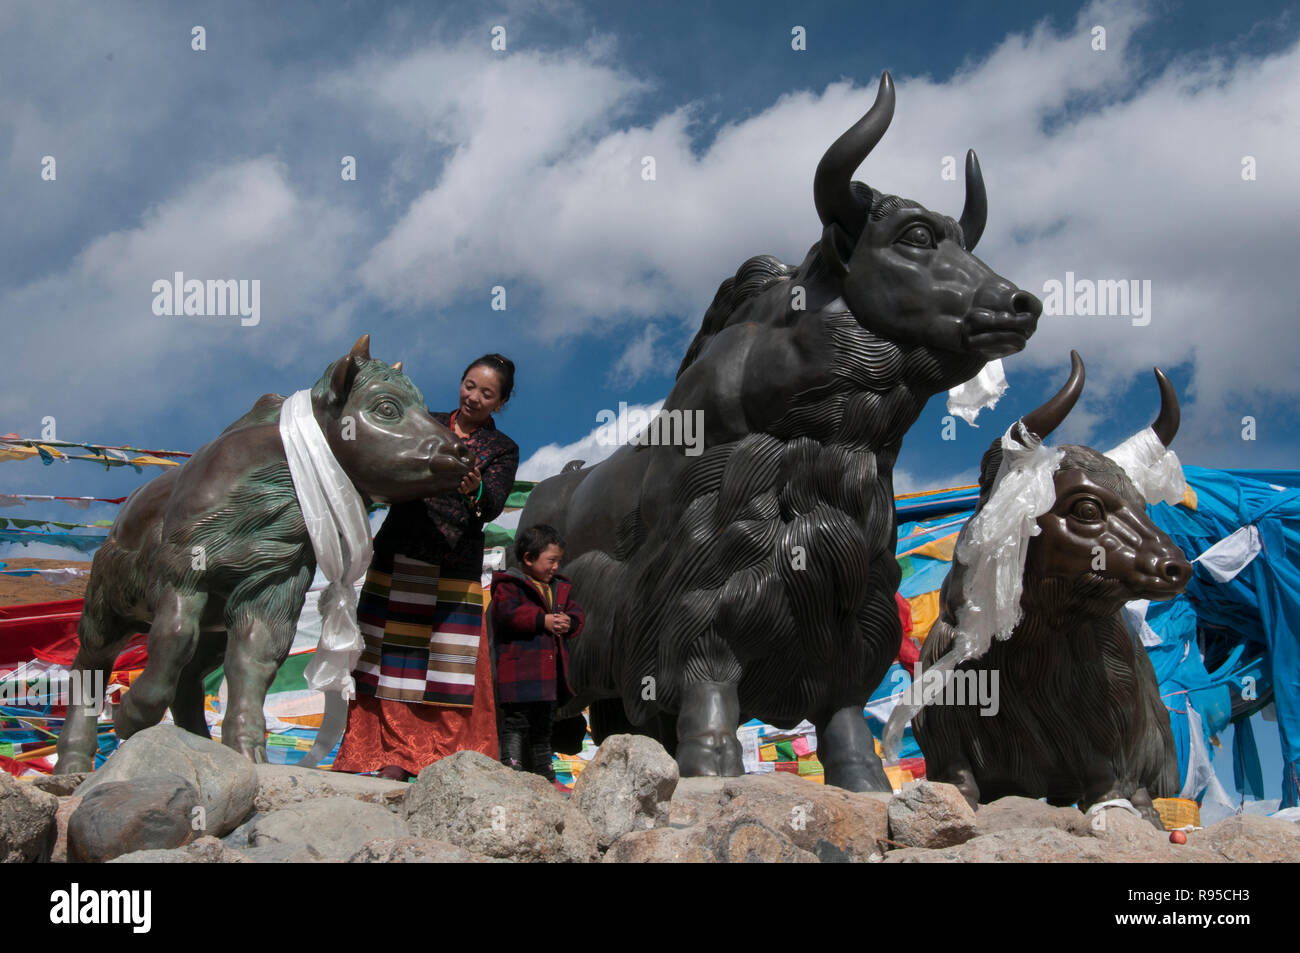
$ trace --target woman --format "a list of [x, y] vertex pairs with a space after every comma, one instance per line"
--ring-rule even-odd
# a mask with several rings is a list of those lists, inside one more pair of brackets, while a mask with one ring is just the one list
[[479, 462], [462, 480], [458, 493], [393, 506], [374, 542], [374, 556], [358, 604], [358, 618], [366, 646], [354, 673], [358, 696], [350, 703], [347, 728], [334, 763], [335, 770], [358, 772], [378, 771], [381, 777], [405, 780], [432, 763], [459, 750], [472, 749], [497, 758], [497, 739], [488, 646], [482, 636], [483, 591], [480, 585], [484, 544], [483, 525], [501, 513], [512, 489], [518, 464], [518, 446], [496, 428], [491, 416], [511, 397], [515, 365], [499, 354], [487, 354], [472, 363], [462, 375], [459, 406], [452, 414], [432, 413], [472, 450]]

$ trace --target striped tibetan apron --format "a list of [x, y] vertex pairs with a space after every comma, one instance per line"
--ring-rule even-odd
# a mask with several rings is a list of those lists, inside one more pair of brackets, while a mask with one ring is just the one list
[[441, 575], [438, 566], [395, 554], [376, 554], [364, 583], [358, 605], [358, 619], [365, 646], [355, 672], [358, 693], [409, 703], [471, 708], [474, 702], [475, 672], [481, 629], [483, 594], [479, 578], [457, 579]]

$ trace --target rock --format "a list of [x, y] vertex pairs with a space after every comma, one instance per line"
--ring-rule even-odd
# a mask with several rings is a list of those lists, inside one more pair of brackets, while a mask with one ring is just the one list
[[1169, 846], [1167, 834], [1163, 829], [1158, 830], [1148, 821], [1123, 808], [1114, 807], [1101, 810], [1087, 816], [1089, 834], [1094, 837], [1105, 839], [1109, 848], [1128, 849], [1132, 850], [1161, 849]]
[[516, 772], [476, 751], [460, 751], [423, 769], [405, 799], [403, 810], [411, 833], [419, 837], [447, 841], [481, 855], [519, 861], [584, 862], [597, 860], [596, 837], [587, 820], [572, 803], [561, 796], [551, 784], [535, 774]]
[[50, 857], [56, 838], [56, 816], [58, 808], [58, 798], [16, 779], [6, 771], [0, 771], [0, 863], [44, 862]]
[[218, 839], [209, 835], [200, 838], [181, 848], [164, 850], [140, 850], [118, 856], [109, 863], [244, 863], [249, 861], [238, 851], [229, 849]]
[[445, 841], [414, 837], [383, 838], [370, 841], [349, 858], [349, 863], [474, 863], [499, 862]]
[[1007, 796], [987, 804], [979, 805], [976, 811], [976, 835], [980, 836], [1006, 830], [1038, 828], [1055, 828], [1081, 837], [1090, 833], [1089, 819], [1080, 811], [1073, 807], [1054, 807], [1038, 800], [1016, 796]]
[[595, 757], [581, 772], [573, 789], [571, 801], [583, 814], [591, 825], [600, 848], [606, 848], [625, 833], [667, 826], [669, 819], [669, 805], [679, 779], [678, 764], [657, 741], [641, 735], [616, 735], [605, 738]]
[[937, 849], [910, 848], [890, 851], [884, 858], [885, 863], [992, 863], [1072, 863], [1087, 862], [1110, 863], [1196, 863], [1214, 862], [1219, 859], [1213, 852], [1167, 843], [1146, 821], [1133, 817], [1152, 831], [1156, 841], [1137, 846], [1124, 842], [1127, 835], [1113, 831], [1109, 839], [1105, 833], [1095, 836], [1076, 836], [1054, 827], [1008, 829], [979, 836], [959, 845]]
[[294, 844], [275, 844], [238, 851], [245, 861], [255, 863], [291, 864], [310, 863], [341, 863], [345, 860], [338, 857], [322, 855], [318, 849], [312, 845]]
[[751, 813], [769, 827], [789, 838], [798, 848], [815, 854], [821, 862], [867, 862], [872, 854], [888, 850], [888, 794], [854, 793], [834, 787], [820, 785], [789, 773], [775, 772], [732, 778], [685, 778], [680, 781], [671, 806], [670, 823], [676, 827], [690, 826], [743, 810]]
[[34, 778], [29, 782], [36, 788], [57, 797], [65, 797], [71, 795], [81, 783], [90, 777], [90, 773], [72, 773], [70, 774], [42, 775]]
[[713, 818], [705, 824], [684, 828], [665, 828], [629, 833], [614, 843], [602, 859], [608, 863], [819, 863], [816, 855], [797, 846], [784, 830], [775, 830], [756, 815], [746, 810], [739, 810]]
[[907, 847], [940, 848], [958, 845], [976, 836], [976, 814], [956, 787], [950, 784], [919, 780], [905, 785], [902, 792], [890, 800], [888, 807], [888, 821], [891, 840]]
[[55, 818], [56, 832], [55, 840], [49, 860], [52, 863], [67, 863], [67, 834], [68, 824], [72, 815], [81, 802], [81, 798], [76, 796], [60, 797]]
[[83, 797], [102, 784], [164, 774], [176, 774], [194, 786], [204, 811], [204, 832], [220, 837], [241, 823], [252, 808], [258, 787], [257, 774], [251, 761], [232, 749], [169, 724], [161, 724], [137, 733], [122, 743], [101, 768], [78, 788], [76, 793]]
[[80, 803], [68, 822], [67, 857], [71, 862], [103, 862], [126, 853], [143, 850], [164, 850], [185, 845], [196, 837], [194, 821], [200, 797], [193, 786], [177, 775], [167, 774], [96, 785], [90, 792], [80, 796]]
[[1256, 815], [1243, 814], [1228, 818], [1203, 830], [1188, 832], [1188, 846], [1176, 849], [1198, 848], [1213, 852], [1223, 859], [1235, 862], [1300, 862], [1300, 825], [1285, 820]]
[[258, 764], [255, 768], [258, 784], [254, 805], [255, 811], [268, 812], [287, 805], [325, 797], [344, 796], [398, 810], [410, 787], [409, 783], [289, 765]]
[[266, 814], [259, 812], [255, 812], [242, 824], [220, 839], [227, 848], [240, 850], [250, 848], [252, 834], [256, 824]]
[[962, 844], [939, 849], [910, 848], [889, 851], [884, 858], [884, 863], [923, 863], [946, 862], [977, 863], [1000, 862], [1084, 862], [1101, 860], [1104, 853], [1102, 845], [1093, 839], [1074, 836], [1054, 827], [1005, 830], [974, 838]]
[[[387, 808], [346, 797], [337, 796], [287, 805], [260, 817], [251, 829], [249, 840], [253, 848], [279, 847], [292, 849], [318, 859], [347, 860], [369, 841], [379, 838], [409, 836], [409, 831], [404, 821]], [[264, 859], [266, 855], [259, 855], [249, 850], [250, 859]]]

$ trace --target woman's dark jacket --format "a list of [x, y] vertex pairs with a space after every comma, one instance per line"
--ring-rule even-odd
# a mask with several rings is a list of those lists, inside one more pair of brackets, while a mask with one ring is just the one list
[[[514, 484], [519, 455], [518, 447], [512, 439], [497, 429], [490, 417], [484, 425], [462, 441], [477, 458], [481, 458], [482, 497], [476, 502], [455, 491], [442, 496], [393, 505], [374, 542], [375, 553], [397, 553], [419, 560], [439, 565], [443, 573], [454, 578], [476, 578], [481, 574], [484, 544], [483, 526], [501, 514]], [[431, 413], [443, 425], [450, 427], [450, 413]]]

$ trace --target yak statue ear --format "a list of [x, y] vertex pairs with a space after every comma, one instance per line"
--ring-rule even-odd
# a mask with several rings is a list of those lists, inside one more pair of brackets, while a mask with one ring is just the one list
[[363, 362], [371, 359], [369, 352], [369, 334], [363, 334], [356, 342], [348, 355], [336, 363], [330, 382], [329, 399], [331, 405], [340, 406], [345, 402]]
[[847, 274], [854, 246], [846, 232], [836, 223], [832, 222], [824, 227], [821, 243], [821, 251], [824, 260], [836, 276], [842, 276]]

